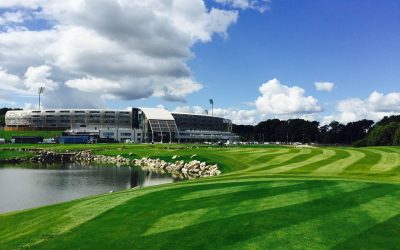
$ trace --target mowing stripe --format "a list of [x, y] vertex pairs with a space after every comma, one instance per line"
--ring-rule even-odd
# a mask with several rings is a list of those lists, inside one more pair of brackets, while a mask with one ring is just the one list
[[370, 168], [370, 172], [376, 173], [379, 172], [385, 171], [389, 171], [396, 168], [398, 166], [400, 166], [400, 155], [397, 153], [392, 153], [384, 152], [380, 150], [369, 149], [369, 151], [371, 151], [375, 153], [381, 154], [382, 156], [379, 162]]
[[317, 155], [310, 158], [301, 162], [297, 163], [290, 164], [264, 171], [266, 173], [284, 173], [305, 166], [318, 162], [325, 160], [328, 158], [332, 157], [336, 154], [334, 150], [324, 149], [321, 151], [323, 152], [319, 151]]
[[290, 160], [283, 163], [265, 167], [259, 170], [260, 173], [270, 173], [266, 170], [270, 170], [273, 169], [290, 165], [300, 164], [305, 161], [309, 160], [309, 159], [321, 154], [322, 154], [323, 151], [321, 150], [316, 150], [306, 149], [308, 150], [304, 150], [304, 154], [296, 156]]
[[236, 193], [244, 191], [247, 191], [259, 188], [266, 187], [274, 188], [275, 187], [282, 187], [296, 185], [304, 183], [305, 182], [287, 181], [289, 182], [281, 181], [279, 182], [272, 182], [268, 185], [264, 182], [248, 184], [248, 185], [232, 187], [217, 188], [213, 189], [197, 191], [187, 194], [177, 199], [177, 201], [182, 201], [202, 198], [214, 196], [227, 194]]
[[[249, 168], [244, 168], [241, 170], [226, 174], [225, 173], [221, 178], [227, 177], [231, 178], [233, 176], [239, 176], [243, 174], [243, 173], [247, 173], [257, 171], [262, 168], [269, 164], [274, 165], [278, 164], [279, 163], [283, 163], [299, 155], [304, 154], [304, 152], [302, 152], [298, 149], [291, 149], [288, 151], [285, 150], [279, 153], [276, 153], [268, 155], [267, 159], [262, 163], [251, 166], [247, 167]], [[250, 166], [250, 163], [245, 164]]]
[[335, 154], [330, 157], [323, 160], [308, 164], [304, 166], [288, 171], [287, 174], [309, 174], [313, 172], [322, 166], [324, 166], [345, 158], [349, 157], [350, 155], [347, 151], [339, 149], [333, 149], [333, 150]]
[[378, 163], [382, 157], [382, 155], [377, 153], [372, 152], [367, 150], [359, 150], [363, 152], [364, 152], [365, 155], [366, 156], [354, 163], [347, 166], [341, 174], [358, 173], [356, 174], [361, 173], [363, 174], [368, 173], [372, 166]]
[[[382, 196], [368, 201], [357, 206], [337, 211], [336, 213], [320, 216], [310, 220], [284, 228], [279, 229], [267, 234], [253, 238], [245, 242], [241, 242], [233, 246], [234, 249], [291, 249], [295, 246], [302, 246], [299, 248], [318, 249], [330, 249], [339, 243], [346, 241], [356, 236], [360, 233], [388, 220], [399, 214], [400, 208], [400, 203], [398, 199], [400, 193], [399, 191], [392, 194]], [[381, 207], [387, 208], [384, 214], [381, 211]], [[338, 228], [331, 228], [337, 223]]]
[[309, 154], [312, 152], [310, 149], [293, 149], [289, 152], [291, 153], [284, 154], [280, 154], [279, 156], [271, 158], [269, 161], [261, 163], [249, 168], [248, 171], [253, 171], [251, 172], [258, 171], [264, 169], [269, 169], [280, 165], [289, 163], [292, 161], [298, 162], [299, 160], [296, 159], [297, 157]]
[[[53, 237], [58, 236], [76, 228], [85, 223], [97, 217], [130, 200], [131, 200], [136, 198], [143, 194], [128, 192], [122, 192], [120, 193], [116, 193], [112, 195], [93, 198], [90, 198], [68, 208], [62, 210], [62, 213], [58, 214], [50, 214], [46, 213], [36, 217], [34, 220], [30, 220], [28, 225], [24, 221], [20, 221], [21, 225], [18, 231], [9, 232], [12, 236], [3, 233], [0, 236], [0, 242], [6, 245], [10, 241], [25, 237], [30, 238], [29, 242], [23, 248], [29, 248], [41, 243], [47, 239], [50, 234]], [[42, 224], [48, 223], [48, 221], [60, 221], [60, 225], [53, 227], [44, 235], [35, 235], [35, 230]]]
[[[222, 206], [203, 208], [171, 214], [165, 216], [158, 219], [143, 235], [144, 236], [180, 229], [196, 224], [219, 219], [245, 214], [258, 212], [271, 209], [304, 203], [323, 198], [325, 199], [331, 196], [335, 196], [339, 191], [345, 194], [361, 190], [370, 186], [365, 183], [336, 183], [336, 185], [330, 186], [323, 188], [318, 188], [313, 192], [309, 189], [301, 190], [272, 196], [268, 196], [264, 198], [245, 200], [235, 204], [227, 204]], [[185, 223], [176, 223], [176, 221], [182, 222], [183, 218]]]
[[346, 149], [345, 151], [347, 151], [350, 155], [350, 156], [343, 159], [329, 164], [319, 168], [310, 174], [313, 175], [323, 175], [321, 176], [330, 175], [335, 175], [340, 173], [346, 168], [350, 165], [356, 162], [365, 157], [365, 154], [359, 151]]
[[284, 154], [289, 153], [293, 150], [289, 149], [280, 149], [282, 150], [269, 151], [271, 152], [260, 154], [262, 155], [256, 155], [256, 157], [249, 157], [250, 161], [248, 162], [254, 164], [259, 163], [264, 163], [269, 160], [271, 159], [271, 155], [273, 155]]

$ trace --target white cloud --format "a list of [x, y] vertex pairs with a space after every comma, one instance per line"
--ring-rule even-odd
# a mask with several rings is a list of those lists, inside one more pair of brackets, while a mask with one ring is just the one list
[[213, 0], [216, 2], [224, 5], [228, 5], [234, 7], [232, 8], [245, 9], [254, 9], [259, 11], [260, 12], [264, 12], [269, 9], [270, 0]]
[[[228, 119], [229, 119], [235, 124], [245, 124], [247, 125], [256, 123], [258, 115], [256, 110], [244, 110], [229, 108], [226, 109], [222, 108], [215, 108], [213, 112], [215, 116], [222, 117]], [[207, 112], [203, 107], [197, 106], [177, 106], [173, 112], [189, 113], [198, 114], [207, 114]], [[208, 114], [211, 115], [211, 110], [208, 110]]]
[[[28, 30], [22, 26], [17, 26], [0, 33], [0, 66], [4, 71], [21, 79], [25, 78], [25, 72], [31, 67], [32, 71], [41, 64], [51, 68], [51, 74], [43, 79], [53, 97], [62, 96], [67, 92], [90, 98], [102, 99], [113, 98], [128, 100], [157, 96], [169, 101], [184, 101], [186, 96], [201, 89], [202, 85], [195, 80], [187, 64], [194, 56], [191, 49], [194, 44], [209, 42], [216, 33], [226, 37], [228, 28], [236, 22], [238, 17], [238, 11], [213, 8], [207, 9], [203, 0], [175, 0], [167, 1], [149, 0], [145, 1], [135, 0], [88, 0], [66, 1], [32, 0], [0, 1], [0, 8], [22, 9], [29, 14], [7, 14], [7, 22], [11, 22], [23, 24], [24, 18], [41, 19], [54, 26], [44, 30]], [[31, 89], [38, 86], [31, 81], [33, 76], [31, 71], [25, 83], [25, 88]], [[54, 101], [48, 105], [60, 105]]]
[[86, 92], [106, 92], [106, 90], [112, 89], [116, 89], [120, 88], [120, 84], [116, 82], [108, 81], [104, 79], [86, 78], [82, 78], [80, 79], [68, 80], [65, 84], [71, 88], [75, 88], [81, 91]]
[[23, 13], [19, 11], [15, 11], [17, 12], [6, 12], [0, 15], [0, 26], [2, 25], [6, 25], [16, 23], [22, 23], [24, 20]]
[[54, 90], [58, 87], [57, 83], [50, 79], [51, 75], [51, 72], [52, 68], [51, 67], [46, 65], [41, 65], [43, 66], [35, 67], [30, 67], [26, 70], [24, 84], [29, 92], [36, 92], [39, 87], [43, 87], [47, 90], [53, 91]]
[[198, 106], [179, 106], [175, 108], [173, 112], [185, 113], [202, 114], [207, 114], [206, 110], [202, 107]]
[[13, 74], [8, 73], [7, 70], [0, 68], [0, 102], [9, 105], [16, 106], [17, 104], [13, 99], [15, 94], [26, 97], [29, 97], [37, 94], [38, 87], [45, 87], [47, 90], [52, 91], [58, 88], [58, 84], [49, 78], [51, 75], [51, 67], [44, 65], [37, 67], [29, 67], [26, 71], [23, 78]]
[[315, 82], [315, 86], [318, 91], [325, 91], [330, 92], [332, 91], [334, 87], [334, 83], [330, 82]]
[[367, 101], [374, 111], [381, 112], [400, 112], [400, 92], [395, 92], [385, 95], [376, 91], [374, 91], [369, 97]]
[[11, 74], [9, 74], [7, 70], [0, 67], [0, 89], [4, 91], [4, 92], [9, 91], [17, 92], [21, 89], [19, 89], [21, 81], [21, 80], [18, 76]]
[[261, 86], [259, 90], [262, 95], [258, 97], [255, 103], [258, 110], [262, 115], [279, 115], [306, 114], [310, 113], [321, 112], [322, 110], [318, 103], [318, 100], [311, 96], [305, 96], [305, 90], [301, 88], [296, 86], [290, 87], [283, 84], [277, 79], [272, 79]]
[[327, 123], [333, 120], [336, 120], [343, 123], [346, 123], [363, 119], [370, 119], [376, 121], [380, 120], [385, 116], [395, 115], [400, 114], [400, 92], [396, 92], [385, 94], [374, 91], [369, 97], [365, 99], [355, 98], [351, 98], [343, 100], [338, 102], [335, 113], [331, 115], [324, 117], [324, 122]]

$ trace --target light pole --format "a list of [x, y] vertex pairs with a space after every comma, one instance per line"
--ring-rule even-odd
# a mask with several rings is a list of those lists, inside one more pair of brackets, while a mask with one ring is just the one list
[[214, 103], [213, 99], [209, 99], [209, 101], [212, 106], [212, 117], [213, 115], [213, 109]]
[[43, 87], [39, 87], [38, 89], [39, 103], [39, 111], [41, 108], [41, 94], [44, 92], [45, 88]]

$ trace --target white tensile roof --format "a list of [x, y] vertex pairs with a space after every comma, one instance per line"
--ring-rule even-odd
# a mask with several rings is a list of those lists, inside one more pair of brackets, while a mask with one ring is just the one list
[[160, 108], [140, 108], [144, 113], [147, 119], [152, 120], [174, 120], [173, 116], [172, 115], [168, 110]]

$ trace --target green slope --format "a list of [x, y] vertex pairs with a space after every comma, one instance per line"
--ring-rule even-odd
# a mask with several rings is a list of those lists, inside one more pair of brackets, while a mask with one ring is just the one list
[[134, 153], [134, 157], [148, 156], [169, 159], [174, 155], [180, 155], [182, 159], [188, 159], [195, 153], [197, 159], [218, 163], [223, 167], [225, 174], [216, 177], [102, 195], [37, 209], [0, 215], [0, 249], [33, 248], [46, 249], [249, 249], [396, 249], [400, 244], [399, 230], [400, 226], [400, 151], [395, 147], [381, 147], [357, 149], [351, 148], [309, 148], [299, 149], [282, 147], [198, 148], [184, 148], [178, 145], [127, 145], [125, 149], [118, 145], [76, 145], [66, 146], [56, 145], [59, 150], [86, 148], [94, 148], [98, 154], [121, 155], [128, 157], [128, 153]]

